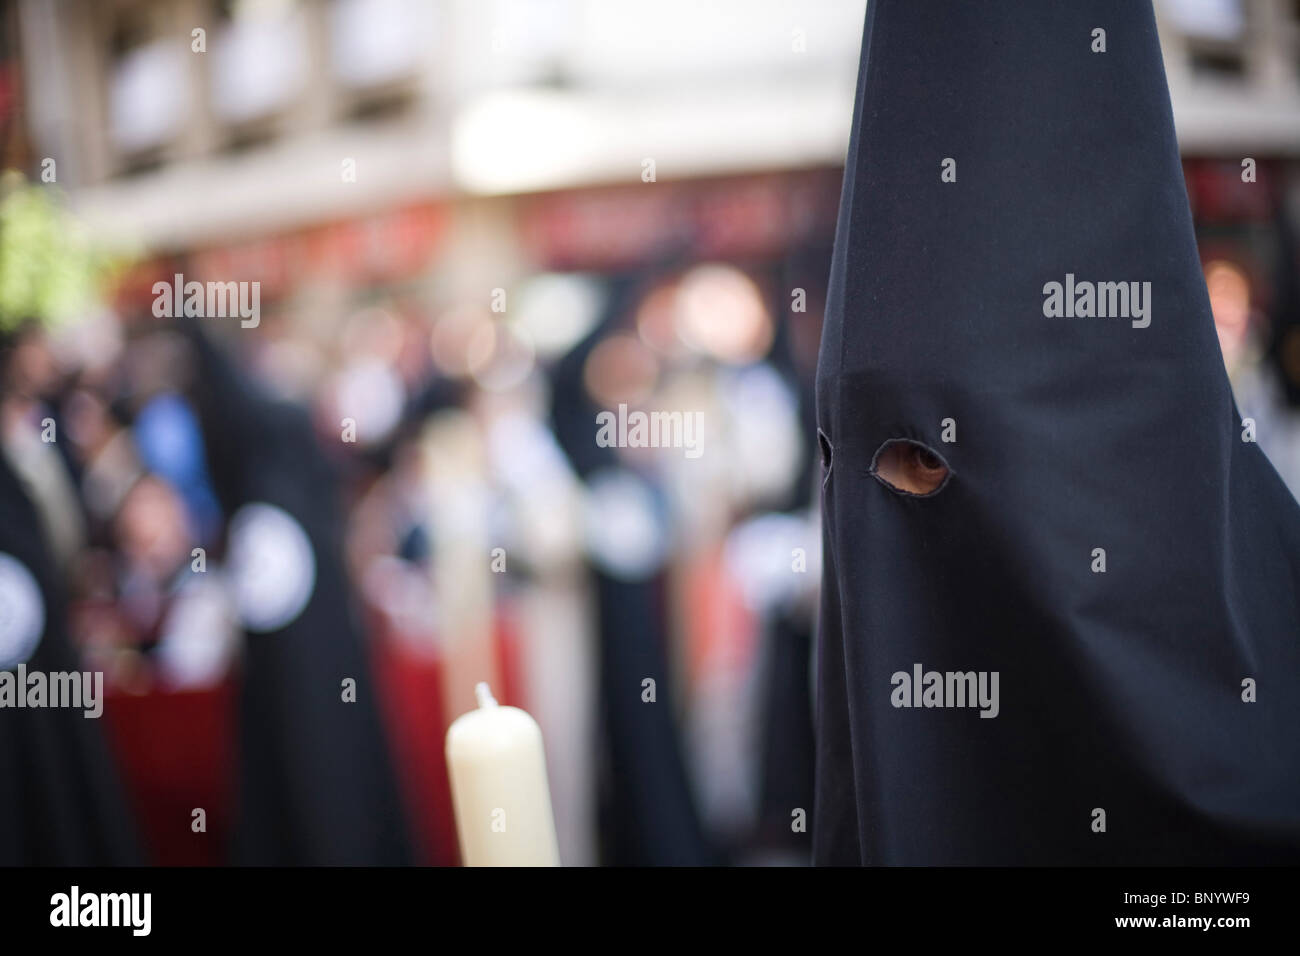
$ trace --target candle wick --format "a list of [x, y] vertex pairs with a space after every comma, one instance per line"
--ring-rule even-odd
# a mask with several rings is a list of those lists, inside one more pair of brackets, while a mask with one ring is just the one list
[[480, 708], [489, 707], [495, 707], [498, 703], [492, 694], [488, 682], [478, 682], [475, 687], [475, 693], [478, 704]]

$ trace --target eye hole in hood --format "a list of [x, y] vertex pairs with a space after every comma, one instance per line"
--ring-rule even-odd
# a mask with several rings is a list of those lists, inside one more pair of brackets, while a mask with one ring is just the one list
[[942, 490], [951, 476], [951, 471], [943, 457], [925, 444], [908, 439], [890, 439], [881, 444], [873, 458], [870, 471], [881, 483], [896, 493], [914, 497], [930, 497]]
[[827, 435], [820, 427], [817, 431], [822, 466], [827, 472], [831, 468], [833, 459], [833, 448]]

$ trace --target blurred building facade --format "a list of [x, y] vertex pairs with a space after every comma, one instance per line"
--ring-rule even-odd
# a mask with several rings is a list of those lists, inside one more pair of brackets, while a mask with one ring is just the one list
[[[491, 262], [490, 272], [516, 261], [520, 229], [514, 204], [479, 200], [609, 185], [642, 186], [651, 163], [656, 182], [838, 167], [846, 149], [864, 1], [670, 0], [650, 4], [547, 0], [18, 0], [11, 9], [11, 51], [21, 57], [21, 113], [31, 146], [24, 151], [29, 174], [53, 176], [88, 226], [107, 242], [155, 254], [225, 249], [235, 256], [252, 241], [324, 224], [356, 220], [366, 235], [338, 239], [345, 248], [369, 242], [383, 258], [402, 257], [414, 273], [431, 265], [440, 249], [458, 254], [456, 275], [481, 286], [473, 264]], [[1157, 0], [1180, 142], [1187, 156], [1274, 159], [1300, 156], [1300, 6], [1292, 0]]]
[[[840, 164], [845, 148], [864, 2], [673, 0], [647, 5], [577, 0], [21, 0], [17, 4], [26, 121], [33, 139], [33, 159], [55, 158], [59, 182], [75, 193], [90, 222], [156, 246], [227, 238], [429, 196], [526, 192], [638, 179], [642, 159], [654, 158], [662, 178]], [[1270, 156], [1300, 153], [1300, 12], [1293, 0], [1160, 0], [1157, 4], [1180, 141], [1190, 155], [1220, 154], [1247, 147]], [[345, 180], [340, 167], [354, 160], [356, 181]]]
[[582, 2], [418, 2], [414, 0], [301, 0], [209, 3], [202, 0], [142, 2], [22, 4], [28, 118], [41, 154], [56, 159], [59, 178], [92, 224], [155, 248], [228, 239], [429, 197], [502, 193], [640, 180], [642, 159], [655, 159], [660, 178], [837, 163], [844, 149], [863, 4], [657, 4], [649, 8]]
[[[839, 167], [846, 149], [864, 1], [668, 0], [652, 4], [557, 0], [19, 0], [9, 8], [7, 55], [27, 146], [20, 154], [30, 175], [59, 183], [88, 227], [107, 243], [150, 254], [221, 252], [213, 269], [245, 271], [250, 262], [277, 262], [281, 273], [258, 276], [270, 295], [303, 277], [291, 275], [298, 252], [258, 242], [324, 224], [357, 223], [337, 236], [334, 277], [363, 283], [385, 272], [426, 276], [441, 252], [455, 257], [447, 273], [474, 290], [503, 285], [520, 262], [520, 204], [482, 200], [608, 185], [633, 187], [617, 196], [635, 204], [650, 163], [657, 182]], [[1157, 0], [1180, 141], [1188, 157], [1275, 159], [1300, 156], [1300, 6], [1292, 0]], [[331, 282], [319, 283], [310, 306], [320, 314], [348, 307], [331, 303]], [[590, 214], [618, 218], [625, 214], [621, 200]]]

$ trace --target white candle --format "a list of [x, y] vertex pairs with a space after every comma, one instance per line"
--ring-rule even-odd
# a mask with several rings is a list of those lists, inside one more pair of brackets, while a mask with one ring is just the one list
[[465, 866], [559, 866], [559, 855], [546, 771], [541, 729], [529, 714], [517, 708], [498, 705], [485, 682], [475, 686], [479, 707], [458, 717], [447, 730], [446, 751], [462, 861]]

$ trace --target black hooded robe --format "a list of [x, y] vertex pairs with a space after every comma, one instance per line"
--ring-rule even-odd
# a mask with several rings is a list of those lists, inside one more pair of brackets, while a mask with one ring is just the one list
[[[661, 570], [644, 577], [620, 577], [592, 562], [599, 641], [598, 683], [601, 736], [599, 813], [603, 864], [615, 866], [699, 866], [713, 863], [716, 856], [705, 835], [692, 792], [673, 705], [665, 604], [665, 579]], [[618, 454], [591, 441], [597, 410], [583, 386], [583, 367], [593, 348], [615, 328], [634, 303], [643, 284], [628, 276], [612, 281], [603, 321], [559, 362], [552, 380], [552, 418], [557, 441], [584, 483], [603, 468], [615, 468]], [[658, 702], [651, 708], [641, 698], [643, 678], [658, 676]]]
[[[818, 373], [818, 417], [823, 449], [824, 577], [820, 630], [814, 861], [824, 864], [1232, 864], [1300, 859], [1300, 509], [1239, 419], [1220, 354], [1192, 229], [1152, 9], [1146, 0], [947, 2], [873, 0], [869, 5]], [[928, 498], [899, 494], [873, 475], [873, 457], [884, 441], [919, 440], [947, 461], [948, 483]], [[1073, 317], [1056, 316], [1049, 283], [1150, 282], [1145, 318], [1115, 300], [1112, 317], [1089, 316], [1080, 291]], [[948, 673], [999, 674], [997, 715], [986, 717], [949, 691]], [[919, 667], [944, 679], [935, 707], [895, 677]]]
[[[268, 544], [285, 545], [274, 553], [252, 554], [275, 580], [308, 587], [289, 618], [250, 630], [243, 662], [240, 697], [239, 768], [234, 862], [247, 865], [401, 865], [411, 862], [406, 823], [384, 731], [365, 640], [355, 614], [343, 553], [342, 511], [337, 476], [317, 444], [306, 411], [270, 397], [239, 371], [193, 322], [184, 325], [196, 355], [196, 398], [217, 494], [231, 518], [232, 540], [243, 523], [255, 552]], [[305, 573], [285, 566], [298, 562], [292, 543], [305, 540], [311, 548]], [[344, 702], [344, 680], [355, 681], [355, 698]], [[274, 588], [265, 595], [275, 603]]]
[[[0, 866], [92, 866], [133, 865], [141, 862], [136, 832], [99, 719], [85, 717], [85, 709], [44, 707], [19, 709], [7, 706], [0, 710]], [[8, 658], [11, 650], [19, 660], [2, 660], [17, 677], [17, 664], [24, 663], [27, 674], [85, 673], [68, 637], [63, 588], [44, 540], [38, 515], [4, 456], [0, 454], [0, 559], [7, 569], [0, 590], [0, 637], [16, 637], [25, 647], [13, 648], [1, 639], [0, 657]], [[12, 635], [6, 629], [36, 626], [37, 620], [44, 624], [32, 645], [29, 635]]]

